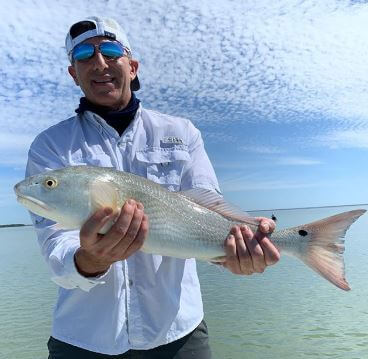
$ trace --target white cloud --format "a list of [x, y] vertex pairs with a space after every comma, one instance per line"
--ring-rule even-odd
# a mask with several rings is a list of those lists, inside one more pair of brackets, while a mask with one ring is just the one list
[[299, 157], [283, 157], [279, 158], [276, 158], [276, 159], [272, 161], [274, 165], [296, 166], [308, 166], [319, 165], [323, 163], [319, 160], [311, 159]]
[[337, 117], [349, 122], [360, 121], [368, 122], [368, 86], [365, 82], [368, 34], [368, 5], [363, 3], [352, 5], [350, 1], [280, 0], [271, 3], [267, 0], [234, 2], [230, 0], [200, 2], [192, 0], [174, 5], [168, 0], [146, 2], [137, 0], [134, 7], [127, 3], [115, 1], [101, 2], [79, 1], [77, 5], [70, 0], [53, 1], [51, 7], [42, 0], [18, 0], [8, 3], [7, 14], [0, 25], [1, 32], [5, 34], [0, 60], [3, 65], [0, 98], [3, 114], [0, 130], [10, 128], [34, 133], [72, 114], [80, 94], [66, 72], [68, 62], [63, 48], [65, 33], [72, 22], [88, 14], [102, 14], [117, 18], [126, 28], [135, 54], [141, 62], [140, 72], [142, 87], [140, 95], [146, 103], [166, 112], [186, 111], [197, 121], [221, 122], [223, 111], [235, 120], [248, 121], [253, 119], [285, 122], [318, 119], [324, 116]]
[[334, 148], [355, 148], [368, 149], [368, 129], [360, 129], [356, 130], [340, 130], [333, 131], [325, 135], [322, 135], [315, 138], [315, 141], [327, 147]]
[[212, 132], [214, 131], [208, 131], [204, 130], [203, 132], [202, 130], [202, 137], [205, 142], [220, 143], [233, 143], [237, 141], [237, 138], [235, 134], [232, 134], [228, 132], [226, 133], [222, 131]]
[[309, 166], [322, 165], [323, 163], [322, 161], [315, 159], [300, 157], [291, 157], [286, 156], [278, 157], [271, 157], [267, 156], [261, 158], [257, 157], [250, 160], [244, 161], [240, 161], [232, 159], [228, 161], [214, 161], [214, 166], [216, 170], [229, 171], [247, 171], [262, 168], [266, 168], [282, 166]]
[[281, 148], [272, 146], [241, 146], [239, 149], [243, 151], [255, 153], [260, 154], [267, 154], [265, 155], [272, 154], [280, 154], [284, 152]]
[[235, 180], [225, 180], [221, 182], [221, 188], [223, 192], [242, 192], [259, 190], [265, 191], [282, 190], [299, 189], [317, 187], [321, 186], [321, 183], [302, 182], [298, 181], [278, 180], [260, 180], [254, 181], [244, 180], [240, 178]]

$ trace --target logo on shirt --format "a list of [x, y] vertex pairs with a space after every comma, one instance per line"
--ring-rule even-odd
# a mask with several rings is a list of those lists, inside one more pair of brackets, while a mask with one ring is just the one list
[[182, 144], [184, 143], [182, 139], [177, 137], [169, 136], [165, 137], [160, 141], [164, 144]]

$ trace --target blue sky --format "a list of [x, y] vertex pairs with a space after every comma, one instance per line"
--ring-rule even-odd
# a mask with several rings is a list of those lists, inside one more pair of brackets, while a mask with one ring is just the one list
[[71, 24], [87, 15], [115, 17], [127, 31], [134, 55], [140, 62], [139, 74], [142, 88], [137, 94], [146, 107], [191, 119], [202, 132], [207, 150], [215, 168], [225, 198], [246, 210], [368, 203], [367, 177], [368, 130], [368, 4], [363, 1], [348, 1], [244, 0], [178, 1], [160, 0], [131, 2], [111, 0], [93, 2], [84, 0], [72, 1], [15, 0], [7, 4], [6, 15], [0, 24], [3, 45], [0, 54], [0, 103], [1, 107], [0, 140], [0, 223], [29, 222], [27, 211], [15, 202], [12, 186], [23, 177], [28, 148], [33, 138], [42, 130], [72, 115], [81, 94], [67, 73], [68, 62], [64, 48], [65, 33]]

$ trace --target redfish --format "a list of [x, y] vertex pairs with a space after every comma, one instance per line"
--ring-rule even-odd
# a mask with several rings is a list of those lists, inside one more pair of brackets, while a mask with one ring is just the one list
[[[150, 225], [148, 237], [141, 250], [148, 253], [181, 258], [194, 258], [211, 262], [221, 262], [225, 258], [224, 241], [233, 225], [246, 224], [255, 232], [259, 221], [232, 206], [216, 193], [205, 189], [194, 189], [182, 192], [171, 192], [159, 185], [143, 177], [109, 168], [84, 166], [74, 166], [51, 171], [30, 177], [17, 184], [14, 188], [18, 201], [35, 214], [56, 221], [63, 229], [78, 229], [98, 208], [111, 207], [117, 216], [125, 201], [131, 198], [143, 203], [145, 212], [148, 216]], [[274, 231], [271, 236], [272, 241], [282, 253], [296, 257], [327, 280], [343, 290], [350, 290], [344, 274], [344, 236], [350, 225], [365, 213], [365, 209], [358, 209], [295, 227]], [[110, 220], [100, 232], [105, 234], [114, 222]]]

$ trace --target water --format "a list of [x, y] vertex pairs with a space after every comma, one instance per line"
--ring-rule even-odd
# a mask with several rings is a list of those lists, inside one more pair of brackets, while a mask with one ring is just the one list
[[[277, 266], [271, 267], [263, 274], [246, 277], [235, 276], [215, 266], [199, 263], [198, 268], [201, 281], [207, 322], [209, 326], [211, 345], [215, 359], [249, 359], [339, 358], [360, 359], [368, 358], [368, 290], [367, 281], [368, 259], [368, 240], [367, 235], [368, 213], [353, 225], [346, 237], [346, 275], [353, 290], [349, 292], [341, 291], [292, 258], [284, 257]], [[47, 268], [41, 257], [33, 228], [1, 228], [0, 293], [0, 359], [47, 359], [46, 343], [50, 333], [52, 309], [58, 288], [50, 281]], [[344, 207], [306, 210], [276, 211], [279, 228], [301, 224], [353, 208]], [[270, 212], [257, 213], [270, 216]]]

